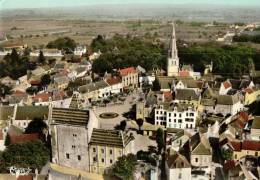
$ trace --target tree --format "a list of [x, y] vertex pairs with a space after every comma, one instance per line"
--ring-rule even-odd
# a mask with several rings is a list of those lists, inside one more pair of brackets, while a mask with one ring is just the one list
[[226, 160], [231, 160], [233, 155], [233, 151], [229, 149], [221, 149], [221, 153], [222, 157]]
[[121, 121], [119, 125], [115, 126], [115, 129], [118, 130], [125, 131], [127, 123], [124, 119], [123, 121]]
[[40, 51], [38, 59], [38, 62], [41, 64], [45, 64], [45, 60], [46, 60], [42, 51]]
[[46, 86], [50, 84], [51, 82], [51, 78], [49, 74], [46, 74], [42, 76], [41, 79], [41, 84], [42, 86]]
[[13, 166], [27, 168], [42, 170], [40, 169], [46, 164], [49, 159], [49, 153], [48, 149], [44, 146], [42, 142], [37, 140], [38, 141], [33, 141], [22, 143], [12, 144], [8, 146], [5, 150], [2, 155], [4, 163], [6, 168]]
[[44, 119], [38, 118], [34, 118], [28, 125], [25, 129], [25, 133], [27, 134], [38, 133], [42, 133], [42, 131], [43, 129], [48, 127], [46, 123], [42, 120]]
[[114, 175], [123, 180], [130, 180], [134, 179], [133, 176], [136, 169], [137, 161], [135, 155], [131, 154], [127, 155], [123, 155], [122, 157], [119, 157], [115, 164], [113, 166], [112, 171]]
[[156, 134], [156, 141], [157, 143], [158, 151], [160, 154], [165, 145], [164, 138], [164, 133], [163, 129], [159, 128], [158, 127]]
[[56, 48], [60, 50], [65, 50], [67, 54], [68, 53], [72, 53], [76, 47], [76, 42], [72, 39], [68, 37], [61, 37], [57, 39], [48, 43], [47, 46], [47, 48]]
[[157, 78], [156, 77], [153, 83], [153, 91], [160, 91], [161, 87], [160, 86], [159, 79]]
[[5, 146], [9, 146], [11, 143], [11, 141], [9, 133], [7, 133], [6, 138], [4, 144]]
[[143, 126], [144, 120], [140, 118], [136, 120], [136, 124], [137, 123], [139, 127], [139, 131], [140, 131], [142, 126]]

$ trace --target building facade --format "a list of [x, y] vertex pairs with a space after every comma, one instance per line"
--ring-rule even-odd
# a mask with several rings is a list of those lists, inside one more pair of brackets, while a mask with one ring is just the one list
[[89, 171], [89, 153], [88, 148], [89, 148], [88, 144], [90, 140], [93, 128], [98, 128], [98, 120], [95, 115], [91, 110], [83, 110], [67, 108], [53, 108], [51, 112], [50, 119], [51, 123], [52, 145], [52, 162], [62, 166], [71, 167], [87, 171]]
[[196, 123], [196, 119], [198, 114], [194, 106], [188, 104], [184, 104], [162, 103], [156, 108], [155, 109], [155, 125], [162, 125], [168, 128], [178, 128], [183, 129], [187, 128], [191, 129], [195, 128]]
[[132, 137], [130, 136], [125, 132], [113, 130], [95, 129], [94, 128], [89, 145], [89, 152], [90, 172], [102, 174], [106, 174], [110, 173], [110, 169], [115, 162], [116, 162], [118, 158], [131, 152], [132, 144]]

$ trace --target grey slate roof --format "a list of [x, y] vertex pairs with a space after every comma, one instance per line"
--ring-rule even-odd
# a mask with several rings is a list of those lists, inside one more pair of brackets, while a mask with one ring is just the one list
[[123, 147], [127, 146], [132, 139], [132, 137], [128, 136], [125, 132], [121, 131], [113, 130], [97, 129], [93, 129], [92, 136], [91, 135], [90, 145], [99, 145], [115, 147]]
[[103, 80], [101, 81], [97, 81], [99, 82], [92, 83], [79, 87], [79, 92], [81, 93], [85, 93], [94, 91], [110, 86]]
[[197, 95], [195, 91], [192, 89], [177, 89], [176, 92], [176, 100], [199, 100], [199, 95]]
[[239, 99], [237, 95], [219, 95], [217, 98], [217, 102], [215, 103], [222, 105], [231, 105], [236, 104], [239, 100]]

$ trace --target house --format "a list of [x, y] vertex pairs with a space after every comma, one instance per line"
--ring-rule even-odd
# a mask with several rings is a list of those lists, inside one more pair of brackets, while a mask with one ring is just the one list
[[200, 94], [195, 91], [196, 90], [190, 89], [176, 89], [175, 94], [175, 100], [173, 101], [177, 102], [189, 104], [193, 105], [197, 107], [198, 107], [200, 100]]
[[128, 67], [130, 68], [121, 69], [118, 71], [120, 76], [122, 80], [123, 87], [130, 87], [130, 86], [135, 88], [138, 87], [138, 73], [134, 67]]
[[21, 130], [25, 130], [25, 129], [32, 120], [36, 119], [40, 119], [44, 120], [48, 125], [47, 119], [48, 121], [49, 110], [48, 106], [15, 106], [14, 109], [14, 113], [12, 117], [11, 124], [15, 126], [20, 128]]
[[11, 77], [7, 76], [3, 78], [0, 80], [0, 83], [6, 86], [11, 87], [15, 86], [19, 84], [19, 81], [13, 80]]
[[41, 52], [42, 52], [44, 57], [49, 58], [53, 58], [57, 57], [55, 58], [60, 58], [64, 56], [62, 53], [62, 51], [57, 49], [43, 49], [41, 50], [35, 50], [30, 53], [30, 56], [33, 57], [38, 57], [40, 53]]
[[215, 107], [214, 111], [215, 111], [216, 114], [220, 113], [224, 115], [224, 116], [228, 114], [234, 115], [243, 110], [244, 108], [244, 107], [239, 98], [237, 94], [233, 95], [221, 95], [217, 96]]
[[90, 103], [93, 99], [95, 101], [101, 98], [105, 98], [109, 96], [110, 96], [111, 90], [110, 92], [110, 87], [108, 83], [106, 81], [102, 80], [102, 81], [95, 82], [87, 84], [88, 85], [80, 86], [78, 89], [78, 91], [84, 95], [88, 100]]
[[192, 179], [191, 174], [191, 165], [186, 158], [186, 157], [178, 153], [176, 153], [172, 155], [169, 152], [169, 154], [166, 161], [165, 162], [165, 167], [167, 178], [167, 180], [177, 180], [181, 179], [190, 180]]
[[255, 116], [251, 127], [251, 132], [250, 137], [251, 135], [252, 140], [259, 141], [260, 141], [260, 116]]
[[52, 162], [62, 166], [65, 166], [83, 170], [88, 171], [90, 170], [89, 165], [89, 144], [92, 134], [94, 128], [98, 128], [98, 120], [96, 116], [92, 110], [83, 110], [67, 108], [52, 108], [49, 118], [49, 120], [51, 123], [52, 147]]
[[206, 136], [199, 133], [197, 133], [191, 137], [189, 142], [190, 150], [190, 161], [192, 166], [197, 167], [203, 168], [207, 168], [211, 166], [212, 158], [212, 150], [208, 140]]
[[192, 105], [180, 103], [176, 104], [177, 103], [160, 103], [155, 109], [155, 125], [162, 125], [167, 127], [168, 128], [177, 128], [184, 129], [186, 128], [191, 129], [195, 128], [197, 116], [198, 114], [194, 106]]
[[103, 174], [107, 174], [110, 173], [110, 169], [120, 156], [127, 155], [127, 154], [131, 153], [132, 143], [133, 137], [125, 132], [115, 130], [93, 129], [93, 131], [89, 145], [89, 150], [90, 172]]
[[110, 91], [111, 94], [117, 94], [123, 92], [123, 86], [121, 78], [117, 76], [111, 76], [113, 77], [109, 77], [105, 79], [106, 83], [109, 85], [111, 90]]
[[99, 52], [95, 52], [89, 55], [89, 60], [92, 61], [93, 61], [99, 58], [101, 55], [102, 54], [101, 51], [97, 51]]
[[167, 139], [166, 137], [167, 148], [168, 150], [168, 146], [171, 150], [172, 149], [178, 152], [187, 141], [189, 140], [190, 136], [186, 131], [182, 129], [172, 128], [167, 128], [166, 133], [167, 131]]
[[77, 46], [74, 51], [74, 55], [78, 56], [82, 56], [82, 55], [86, 54], [87, 50], [87, 47], [85, 46]]
[[58, 77], [54, 78], [54, 85], [55, 85], [57, 89], [62, 90], [64, 90], [68, 85], [70, 81], [70, 79], [66, 76], [60, 76], [62, 77]]
[[220, 148], [225, 149], [229, 149], [233, 152], [232, 157], [232, 159], [236, 160], [240, 160], [242, 158], [246, 156], [254, 156], [258, 157], [260, 154], [260, 143], [259, 141], [249, 140], [244, 140], [240, 141], [238, 140], [234, 140], [232, 141], [228, 141]]
[[228, 91], [230, 91], [232, 88], [232, 84], [228, 81], [226, 81], [222, 83], [221, 84], [219, 92], [219, 95], [227, 95]]
[[244, 105], [249, 105], [258, 100], [260, 100], [260, 89], [255, 88], [251, 88], [249, 87], [243, 90], [244, 98]]

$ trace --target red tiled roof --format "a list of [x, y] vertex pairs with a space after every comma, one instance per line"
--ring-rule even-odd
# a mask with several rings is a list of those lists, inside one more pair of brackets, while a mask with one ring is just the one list
[[131, 73], [137, 73], [137, 72], [134, 67], [131, 67], [127, 68], [119, 70], [119, 72], [121, 76], [125, 76]]
[[39, 139], [39, 137], [38, 133], [33, 133], [35, 134], [30, 134], [14, 135], [10, 135], [10, 138], [11, 144], [26, 142], [35, 140]]
[[119, 77], [109, 77], [111, 78], [107, 78], [106, 81], [109, 85], [113, 85], [117, 84], [121, 82], [121, 78]]
[[163, 94], [166, 101], [171, 101], [172, 99], [172, 94], [169, 90], [168, 92], [164, 92]]
[[183, 70], [179, 72], [179, 76], [184, 77], [190, 77], [190, 72], [186, 70]]
[[231, 141], [230, 144], [234, 150], [235, 151], [241, 151], [242, 146], [241, 148], [241, 142], [239, 141], [240, 142]]
[[253, 89], [248, 87], [249, 88], [244, 89], [244, 93], [245, 92], [249, 94], [253, 93], [255, 91]]
[[231, 83], [230, 83], [227, 81], [226, 80], [223, 84], [225, 88], [226, 89], [232, 87]]
[[240, 119], [245, 122], [247, 122], [249, 120], [249, 116], [248, 113], [243, 111], [244, 112], [240, 112], [239, 115], [239, 119]]
[[40, 93], [42, 94], [37, 94], [33, 97], [34, 101], [40, 101], [40, 98], [42, 102], [50, 101], [49, 100], [49, 98], [53, 96], [49, 93]]
[[41, 84], [41, 81], [39, 80], [34, 80], [30, 81], [30, 84], [33, 85], [37, 86]]
[[23, 175], [25, 176], [20, 176], [16, 179], [19, 180], [33, 180], [33, 176], [31, 175]]
[[228, 170], [233, 169], [236, 165], [235, 161], [233, 160], [229, 160], [225, 162], [224, 166], [224, 170]]
[[242, 148], [243, 150], [247, 150], [260, 151], [260, 141], [252, 141], [244, 140], [242, 143]]

